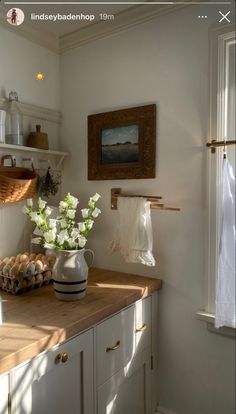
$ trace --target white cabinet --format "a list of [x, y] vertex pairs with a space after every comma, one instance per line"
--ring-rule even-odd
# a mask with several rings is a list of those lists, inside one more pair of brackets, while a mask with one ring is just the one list
[[14, 369], [11, 374], [12, 413], [15, 414], [84, 414], [91, 414], [94, 412], [93, 401], [93, 329], [90, 330], [35, 358], [31, 361]]
[[97, 389], [97, 413], [100, 414], [151, 414], [151, 370], [150, 347], [144, 351], [134, 356], [129, 365], [120, 370], [109, 379], [101, 386]]
[[0, 414], [8, 414], [8, 399], [9, 385], [9, 381], [8, 374], [3, 374], [5, 375], [0, 376]]
[[97, 392], [97, 414], [127, 414], [131, 413], [140, 414], [151, 414], [151, 306], [151, 297], [137, 302], [126, 309], [97, 325], [96, 330]]
[[[157, 366], [156, 361], [157, 339], [157, 326], [156, 322], [157, 310], [157, 291], [153, 295], [138, 301], [114, 315], [99, 323], [87, 331], [39, 355], [31, 360], [16, 367], [8, 375], [0, 376], [0, 414], [133, 414], [151, 414], [155, 412], [157, 400], [156, 383]], [[8, 403], [8, 379], [9, 377], [11, 407]]]

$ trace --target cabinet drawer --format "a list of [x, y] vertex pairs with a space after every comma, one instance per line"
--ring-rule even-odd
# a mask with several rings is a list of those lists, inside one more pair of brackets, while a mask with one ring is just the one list
[[135, 306], [135, 345], [136, 353], [142, 351], [146, 348], [151, 345], [151, 297], [148, 297], [135, 303], [134, 308]]
[[135, 350], [135, 338], [134, 334], [135, 320], [135, 308], [134, 305], [99, 324], [96, 329], [96, 341], [97, 363], [97, 380], [98, 386], [102, 384], [116, 372], [129, 363]]

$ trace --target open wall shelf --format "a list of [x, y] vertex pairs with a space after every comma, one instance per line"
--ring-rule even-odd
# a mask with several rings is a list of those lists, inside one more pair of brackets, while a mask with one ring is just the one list
[[57, 163], [56, 168], [59, 169], [64, 159], [69, 156], [68, 152], [59, 151], [55, 150], [46, 150], [34, 148], [26, 146], [7, 144], [0, 144], [0, 151], [11, 150], [9, 151], [14, 152], [23, 151], [24, 153], [28, 152], [27, 153], [41, 154], [44, 156], [55, 156], [57, 160]]

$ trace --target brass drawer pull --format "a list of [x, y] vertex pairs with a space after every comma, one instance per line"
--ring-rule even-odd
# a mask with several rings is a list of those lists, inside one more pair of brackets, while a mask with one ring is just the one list
[[116, 350], [120, 347], [120, 342], [119, 339], [113, 347], [108, 347], [106, 348], [106, 352], [108, 352]]
[[56, 364], [61, 362], [62, 363], [68, 362], [67, 361], [69, 357], [68, 353], [66, 352], [61, 352], [56, 356], [55, 361]]
[[140, 332], [144, 332], [147, 328], [147, 325], [144, 323], [142, 326], [142, 327], [136, 329], [135, 332], [136, 333]]

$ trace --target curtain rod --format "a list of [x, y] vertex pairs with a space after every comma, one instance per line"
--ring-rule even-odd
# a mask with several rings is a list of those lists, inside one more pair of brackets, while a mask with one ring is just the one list
[[206, 146], [209, 148], [211, 148], [211, 152], [214, 153], [215, 153], [215, 148], [218, 147], [222, 147], [230, 145], [234, 145], [236, 144], [236, 140], [219, 141], [213, 140], [211, 142], [207, 142]]

